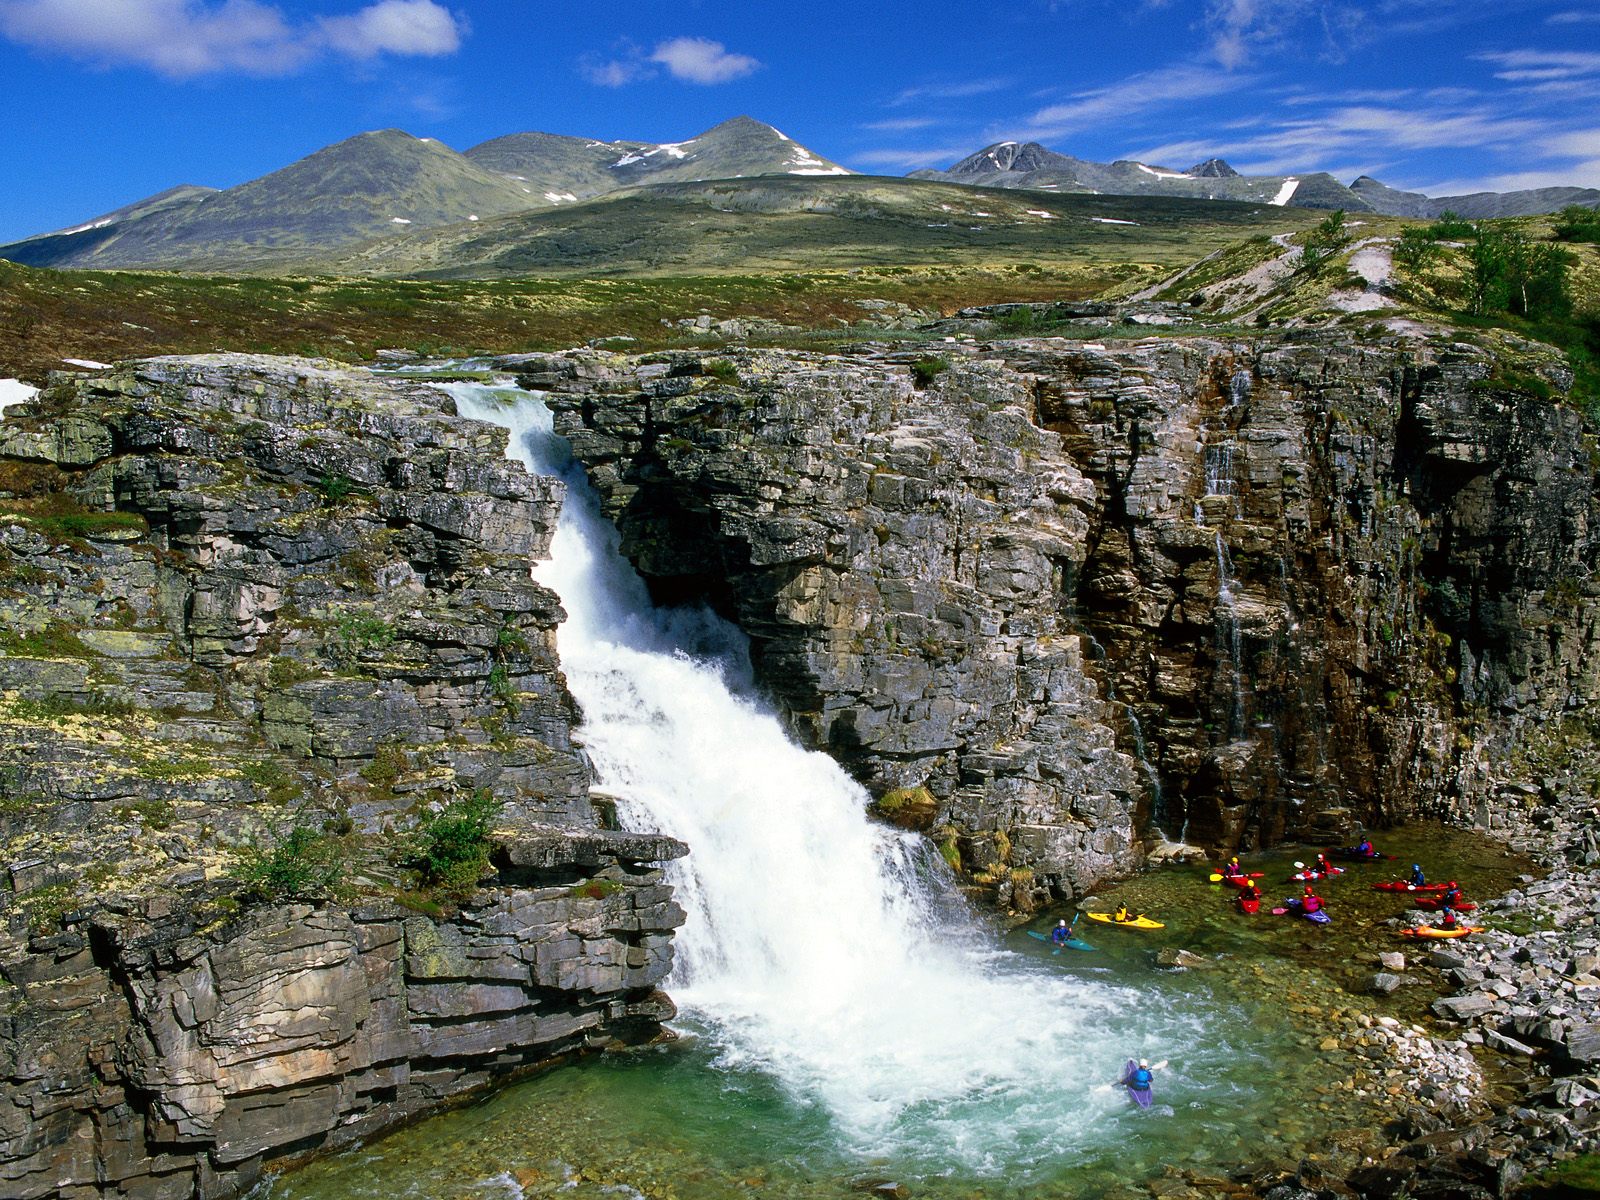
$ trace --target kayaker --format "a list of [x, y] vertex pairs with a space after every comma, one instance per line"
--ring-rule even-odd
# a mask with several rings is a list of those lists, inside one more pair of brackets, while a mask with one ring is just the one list
[[[1058, 921], [1058, 925], [1052, 930], [1050, 940], [1057, 946], [1063, 946], [1073, 937], [1073, 927], [1063, 919]], [[1076, 920], [1075, 916], [1073, 924], [1075, 926]]]
[[1153, 1081], [1153, 1071], [1146, 1059], [1140, 1059], [1137, 1066], [1124, 1080], [1125, 1085], [1132, 1091], [1143, 1093], [1148, 1093], [1151, 1089]]
[[1446, 910], [1458, 907], [1463, 897], [1461, 891], [1456, 882], [1451, 880], [1441, 896], [1440, 908]]
[[1221, 870], [1221, 874], [1225, 877], [1232, 878], [1236, 878], [1244, 874], [1238, 856], [1231, 856]]
[[1249, 880], [1240, 890], [1240, 895], [1242, 899], [1259, 901], [1261, 894], [1259, 887], [1254, 880]]
[[1414, 863], [1411, 869], [1411, 873], [1408, 881], [1411, 886], [1420, 888], [1426, 885], [1426, 877], [1419, 863]]
[[1367, 858], [1371, 858], [1376, 857], [1376, 853], [1370, 839], [1364, 836], [1356, 848], [1357, 855]]
[[1441, 909], [1441, 916], [1439, 928], [1446, 930], [1453, 930], [1457, 928], [1458, 924], [1456, 914], [1452, 908], [1446, 906]]
[[1131, 919], [1129, 911], [1125, 902], [1121, 902], [1115, 912], [1113, 919], [1117, 922], [1126, 922]]
[[1323, 910], [1323, 901], [1314, 891], [1312, 887], [1308, 885], [1304, 890], [1300, 903], [1301, 912], [1308, 915]]

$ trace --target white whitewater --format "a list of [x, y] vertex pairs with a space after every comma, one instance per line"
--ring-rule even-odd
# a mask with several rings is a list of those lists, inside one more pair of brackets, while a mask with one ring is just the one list
[[620, 797], [629, 826], [663, 831], [688, 842], [692, 855], [673, 867], [679, 900], [688, 911], [669, 988], [689, 1025], [716, 1046], [719, 1066], [767, 1073], [801, 1104], [824, 1106], [843, 1146], [865, 1153], [906, 1152], [953, 1167], [990, 1171], [1106, 1141], [1106, 1124], [1129, 1106], [1106, 1086], [1129, 1054], [1165, 1058], [1202, 1040], [1199, 1018], [1139, 1011], [1135, 992], [1067, 975], [1088, 960], [1022, 956], [996, 949], [955, 903], [946, 872], [920, 838], [883, 828], [865, 817], [866, 794], [830, 758], [798, 748], [748, 686], [748, 662], [739, 632], [710, 614], [656, 611], [638, 577], [616, 551], [617, 537], [537, 399], [505, 389], [450, 384], [461, 413], [509, 428], [512, 453], [537, 473], [562, 475], [570, 488], [550, 557], [534, 573], [559, 594], [569, 615], [558, 634], [563, 666], [583, 712], [582, 736], [604, 789]]

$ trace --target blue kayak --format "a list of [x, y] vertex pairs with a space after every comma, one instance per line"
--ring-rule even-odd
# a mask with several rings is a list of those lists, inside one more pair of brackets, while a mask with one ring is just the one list
[[1128, 1059], [1126, 1064], [1121, 1081], [1126, 1088], [1130, 1098], [1140, 1108], [1147, 1109], [1151, 1106], [1153, 1098], [1153, 1089], [1149, 1087], [1139, 1088], [1130, 1083], [1139, 1067], [1137, 1061], [1133, 1059]]
[[1095, 949], [1092, 945], [1074, 937], [1067, 939], [1064, 943], [1056, 944], [1048, 933], [1030, 930], [1028, 935], [1037, 939], [1055, 945], [1058, 950], [1061, 944], [1078, 951], [1091, 951]]

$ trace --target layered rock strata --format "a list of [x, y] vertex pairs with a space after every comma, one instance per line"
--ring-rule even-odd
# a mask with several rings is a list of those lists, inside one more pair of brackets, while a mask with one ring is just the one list
[[592, 351], [508, 360], [528, 386], [544, 390], [623, 534], [623, 547], [662, 598], [704, 597], [751, 633], [758, 667], [801, 738], [838, 756], [879, 796], [884, 813], [931, 830], [969, 878], [1015, 906], [1080, 891], [1086, 882], [1137, 861], [1141, 831], [1227, 848], [1343, 837], [1356, 826], [1426, 812], [1482, 817], [1484, 758], [1500, 752], [1521, 725], [1590, 703], [1595, 695], [1595, 464], [1581, 417], [1558, 399], [1571, 377], [1557, 354], [1530, 344], [1476, 345], [1439, 333], [1397, 337], [1378, 331], [1364, 344], [1317, 332], [1238, 342], [1157, 338], [1108, 346], [1050, 339], [946, 348], [948, 360], [883, 352], [836, 358], [747, 352], [624, 360]]
[[[562, 491], [504, 459], [504, 431], [457, 418], [444, 392], [304, 361], [217, 357], [132, 363], [92, 378], [60, 379], [0, 424], [0, 857], [0, 1191], [9, 1196], [228, 1196], [250, 1186], [267, 1168], [356, 1140], [492, 1081], [574, 1050], [652, 1038], [672, 1006], [656, 988], [670, 966], [671, 932], [683, 920], [657, 865], [685, 852], [676, 841], [602, 829], [554, 646], [558, 600], [529, 577], [529, 560], [546, 553]], [[494, 856], [483, 887], [419, 894], [405, 864], [419, 818], [476, 791], [499, 802]], [[339, 882], [251, 876], [251, 865], [322, 866], [343, 861]], [[317, 863], [299, 863], [284, 847], [317, 846]]]

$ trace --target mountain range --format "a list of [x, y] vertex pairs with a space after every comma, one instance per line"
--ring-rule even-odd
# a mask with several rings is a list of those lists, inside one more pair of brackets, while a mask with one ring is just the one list
[[[266, 271], [449, 272], [480, 264], [490, 274], [573, 266], [574, 255], [559, 252], [564, 232], [581, 226], [584, 252], [625, 240], [628, 264], [671, 260], [608, 226], [625, 215], [636, 222], [657, 206], [685, 212], [684, 205], [790, 220], [802, 214], [890, 213], [901, 227], [938, 228], [938, 214], [966, 208], [984, 220], [983, 208], [916, 190], [913, 181], [1034, 193], [1036, 205], [1052, 195], [1122, 196], [1185, 201], [1235, 201], [1257, 206], [1332, 209], [1426, 218], [1451, 210], [1467, 218], [1527, 215], [1579, 204], [1600, 206], [1600, 190], [1564, 188], [1434, 198], [1390, 188], [1366, 175], [1347, 186], [1326, 173], [1247, 177], [1215, 158], [1180, 171], [1123, 159], [1106, 165], [1059, 154], [1036, 143], [997, 142], [941, 171], [916, 171], [910, 180], [879, 179], [871, 189], [844, 184], [851, 172], [760, 122], [741, 115], [680, 143], [606, 141], [535, 132], [505, 135], [461, 151], [395, 129], [364, 133], [324, 148], [276, 171], [229, 189], [178, 186], [72, 227], [0, 246], [0, 258], [31, 266], [82, 268], [146, 268], [249, 273]], [[581, 208], [572, 222], [539, 220], [540, 213]], [[774, 187], [771, 177], [785, 177], [808, 186]], [[699, 184], [738, 180], [709, 194]], [[741, 228], [741, 246], [762, 240]], [[596, 270], [616, 269], [601, 255]]]
[[1243, 176], [1222, 159], [1214, 158], [1180, 171], [1129, 160], [1101, 164], [1057, 153], [1036, 143], [1003, 142], [988, 146], [942, 171], [916, 171], [913, 177], [985, 187], [1010, 188], [1070, 194], [1160, 195], [1210, 200], [1229, 200], [1429, 219], [1451, 212], [1468, 219], [1520, 216], [1554, 212], [1568, 205], [1600, 205], [1600, 190], [1571, 187], [1543, 188], [1502, 193], [1486, 192], [1439, 197], [1393, 189], [1365, 175], [1346, 186], [1327, 173], [1257, 176]]

